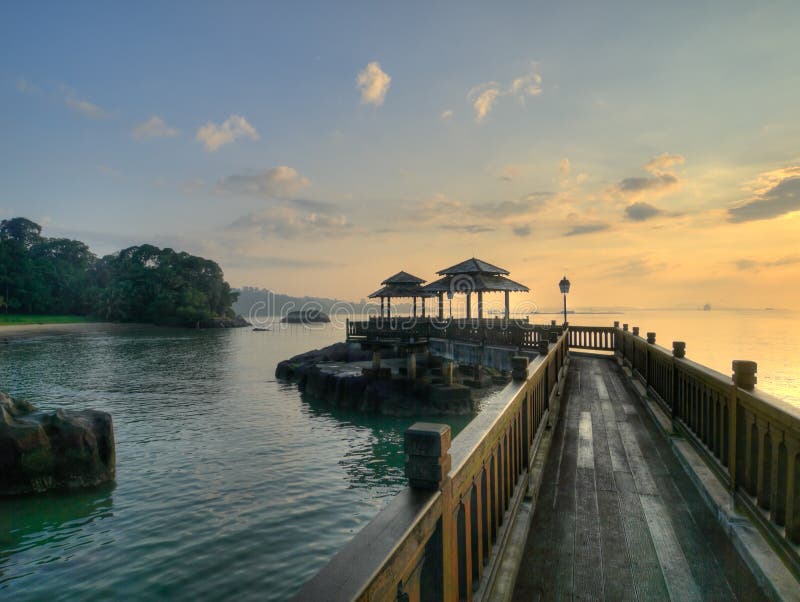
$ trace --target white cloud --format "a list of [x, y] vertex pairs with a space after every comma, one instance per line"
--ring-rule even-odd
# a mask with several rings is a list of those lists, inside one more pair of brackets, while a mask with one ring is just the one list
[[18, 92], [26, 94], [31, 94], [39, 92], [38, 87], [26, 79], [21, 78], [16, 81], [16, 88]]
[[243, 194], [263, 198], [287, 198], [297, 194], [311, 184], [309, 179], [297, 172], [294, 168], [287, 166], [279, 166], [261, 170], [251, 170], [228, 176], [221, 180], [216, 188], [220, 191], [236, 194]]
[[524, 105], [526, 97], [537, 97], [542, 94], [542, 77], [536, 70], [536, 63], [531, 63], [531, 72], [512, 79], [508, 85], [502, 85], [494, 81], [481, 84], [472, 88], [467, 95], [467, 99], [471, 102], [476, 115], [476, 121], [481, 122], [492, 109], [499, 98], [505, 96], [514, 96]]
[[152, 117], [135, 127], [132, 131], [132, 135], [135, 139], [139, 140], [151, 138], [169, 137], [173, 137], [179, 134], [177, 130], [168, 126], [163, 119], [157, 116]]
[[454, 114], [453, 110], [448, 109], [443, 111], [440, 114], [440, 119], [444, 121], [448, 121], [452, 120]]
[[291, 206], [278, 206], [247, 214], [239, 218], [228, 227], [232, 230], [266, 238], [275, 237], [287, 239], [291, 238], [324, 236], [335, 237], [345, 235], [352, 229], [345, 215], [325, 212], [310, 211]]
[[570, 162], [568, 158], [562, 158], [559, 163], [559, 170], [562, 176], [566, 178], [570, 175], [571, 166]]
[[683, 164], [685, 162], [685, 158], [681, 155], [671, 155], [667, 153], [664, 153], [655, 157], [649, 161], [643, 166], [644, 170], [656, 175], [660, 175], [666, 173], [672, 173], [670, 169], [673, 165]]
[[368, 64], [358, 75], [356, 80], [358, 88], [361, 90], [361, 100], [362, 104], [367, 104], [382, 105], [391, 82], [391, 77], [382, 70], [378, 62], [374, 61]]
[[196, 140], [203, 143], [208, 152], [214, 152], [224, 145], [232, 142], [238, 138], [246, 137], [252, 140], [259, 140], [259, 135], [255, 129], [244, 117], [237, 115], [232, 115], [220, 125], [210, 122], [200, 127], [197, 131]]
[[102, 119], [107, 117], [107, 112], [97, 105], [87, 100], [77, 98], [73, 91], [67, 91], [64, 100], [67, 107], [76, 112], [88, 118], [95, 119]]
[[491, 110], [497, 97], [500, 93], [500, 91], [494, 88], [489, 88], [477, 95], [473, 102], [473, 107], [476, 114], [476, 121], [481, 122]]

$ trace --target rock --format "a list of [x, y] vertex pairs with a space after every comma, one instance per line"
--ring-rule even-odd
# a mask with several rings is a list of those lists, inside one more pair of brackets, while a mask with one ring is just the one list
[[248, 327], [252, 325], [244, 318], [240, 314], [233, 318], [214, 318], [207, 320], [202, 320], [196, 323], [197, 328], [231, 328]]
[[43, 491], [58, 488], [75, 488], [92, 486], [115, 479], [115, 445], [112, 420], [108, 413], [94, 410], [73, 411], [60, 409], [49, 413], [37, 411], [35, 407], [23, 400], [16, 400], [0, 391], [0, 496]]

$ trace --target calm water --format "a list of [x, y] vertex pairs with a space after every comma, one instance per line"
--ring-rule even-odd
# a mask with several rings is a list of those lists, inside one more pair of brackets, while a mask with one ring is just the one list
[[[95, 408], [112, 412], [117, 440], [117, 479], [115, 485], [78, 493], [33, 496], [0, 501], [0, 599], [222, 599], [285, 599], [322, 565], [402, 487], [402, 431], [413, 421], [331, 410], [323, 404], [301, 397], [294, 385], [274, 382], [275, 363], [291, 355], [342, 340], [343, 331], [330, 326], [313, 330], [297, 327], [260, 334], [249, 330], [193, 331], [140, 328], [107, 328], [83, 333], [16, 339], [0, 347], [0, 389], [45, 407]], [[572, 323], [611, 324], [615, 319], [658, 332], [658, 341], [668, 347], [672, 339], [686, 340], [688, 356], [728, 374], [731, 358], [758, 360], [760, 387], [800, 405], [800, 319], [791, 312], [711, 312], [645, 312], [615, 316], [570, 316]], [[458, 430], [466, 419], [450, 422]]]
[[[413, 421], [330, 410], [324, 405], [302, 398], [294, 385], [274, 382], [275, 363], [297, 353], [342, 340], [343, 331], [328, 327], [316, 331], [293, 326], [284, 331], [257, 333], [248, 330], [192, 331], [137, 328], [12, 340], [0, 348], [0, 388], [44, 407], [96, 408], [113, 413], [117, 446], [117, 484], [88, 492], [0, 500], [0, 600], [83, 599], [284, 599], [294, 592], [403, 486], [402, 433]], [[451, 424], [460, 429], [468, 419], [460, 418]]]

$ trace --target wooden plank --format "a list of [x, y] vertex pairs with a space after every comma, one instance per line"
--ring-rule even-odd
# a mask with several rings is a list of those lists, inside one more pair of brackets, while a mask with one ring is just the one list
[[577, 467], [580, 469], [594, 469], [593, 437], [591, 413], [586, 411], [582, 411], [580, 416], [579, 429], [578, 433], [579, 437], [578, 444]]
[[615, 472], [615, 479], [618, 495], [618, 506], [625, 537], [630, 563], [630, 570], [637, 598], [641, 600], [669, 600], [669, 595], [650, 533], [632, 475], [625, 472]]
[[632, 472], [638, 493], [642, 495], [656, 495], [657, 489], [642, 453], [640, 449], [632, 426], [629, 422], [618, 423], [619, 432], [625, 452], [628, 464]]
[[576, 491], [575, 543], [574, 564], [574, 594], [576, 599], [585, 600], [601, 599], [603, 590], [603, 558], [601, 552], [598, 509], [594, 478], [594, 470], [590, 468], [583, 468], [578, 466], [576, 476]]
[[700, 592], [694, 579], [683, 551], [676, 538], [672, 523], [660, 497], [649, 495], [640, 495], [641, 501], [648, 526], [664, 576], [669, 593], [672, 599], [690, 602], [701, 600]]
[[624, 601], [636, 599], [630, 558], [620, 512], [618, 497], [615, 490], [604, 490], [598, 488], [597, 495], [604, 579], [603, 586], [603, 597], [607, 600], [617, 600]]

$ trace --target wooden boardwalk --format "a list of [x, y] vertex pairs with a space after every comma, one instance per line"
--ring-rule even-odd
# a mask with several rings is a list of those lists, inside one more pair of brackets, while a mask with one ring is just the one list
[[573, 355], [560, 416], [547, 463], [513, 598], [517, 600], [592, 599], [623, 600], [761, 600], [764, 596], [750, 573], [673, 454], [669, 446], [613, 361]]

